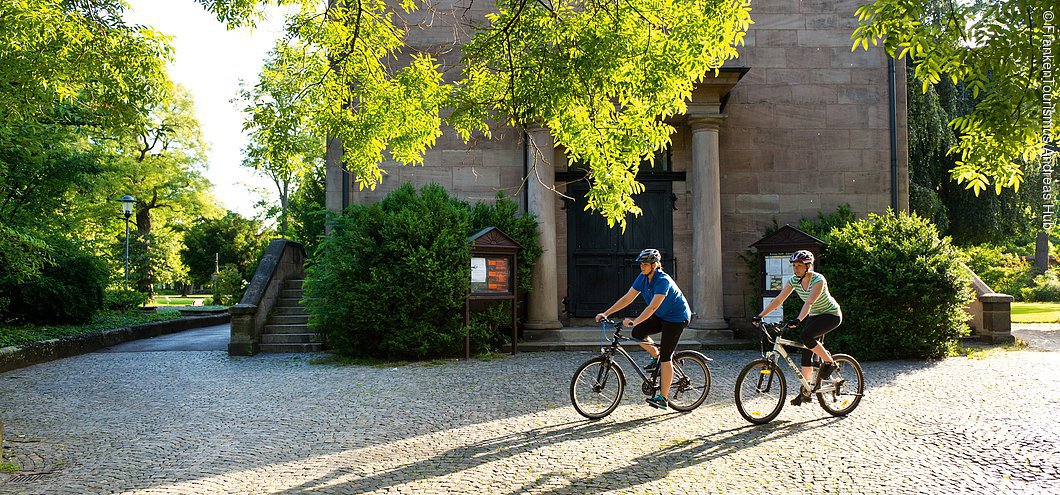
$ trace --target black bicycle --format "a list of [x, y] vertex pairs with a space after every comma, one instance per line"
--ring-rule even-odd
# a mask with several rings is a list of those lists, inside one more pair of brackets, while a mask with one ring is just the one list
[[[845, 354], [832, 354], [837, 367], [828, 378], [815, 389], [806, 381], [801, 372], [789, 356], [786, 348], [807, 349], [802, 343], [782, 338], [783, 323], [758, 323], [762, 338], [762, 357], [746, 365], [737, 377], [735, 388], [735, 401], [740, 414], [747, 420], [756, 424], [764, 424], [774, 419], [783, 408], [787, 392], [785, 375], [778, 364], [783, 357], [797, 377], [801, 386], [815, 394], [822, 408], [834, 416], [844, 416], [854, 410], [860, 402], [864, 391], [863, 374], [861, 366], [853, 357]], [[813, 375], [815, 383], [819, 372], [819, 360], [815, 360]], [[773, 348], [766, 352], [766, 344]]]
[[[614, 411], [622, 399], [626, 383], [624, 375], [616, 360], [616, 355], [624, 356], [642, 380], [642, 393], [651, 398], [660, 388], [659, 365], [647, 375], [622, 346], [622, 342], [644, 342], [622, 335], [622, 324], [606, 318], [601, 322], [602, 331], [613, 330], [609, 345], [602, 346], [600, 355], [585, 362], [575, 372], [570, 384], [570, 395], [572, 403], [577, 412], [587, 418], [594, 419], [603, 418]], [[668, 404], [673, 409], [684, 412], [690, 411], [701, 405], [709, 393], [711, 382], [710, 372], [707, 363], [711, 359], [696, 351], [684, 350], [674, 353], [672, 358], [673, 376]]]

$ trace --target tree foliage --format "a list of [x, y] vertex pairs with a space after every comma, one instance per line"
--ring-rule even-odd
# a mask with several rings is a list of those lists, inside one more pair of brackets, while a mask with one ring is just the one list
[[[419, 164], [447, 125], [469, 140], [480, 134], [488, 138], [497, 125], [546, 126], [571, 158], [588, 163], [593, 182], [587, 207], [597, 210], [612, 224], [623, 225], [626, 213], [640, 213], [631, 197], [644, 189], [634, 178], [642, 161], [667, 145], [675, 129], [662, 120], [685, 111], [694, 84], [732, 58], [751, 21], [749, 0], [629, 0], [622, 2], [495, 0], [495, 12], [479, 20], [464, 16], [458, 6], [442, 14], [456, 19], [453, 38], [422, 46], [406, 44], [410, 28], [427, 26], [440, 8], [429, 2], [369, 0], [357, 2], [319, 2], [303, 0], [301, 12], [289, 19], [283, 73], [263, 76], [302, 81], [297, 96], [310, 102], [298, 108], [312, 116], [320, 136], [331, 136], [343, 144], [342, 165], [355, 173], [362, 187], [374, 188], [382, 178], [380, 163], [386, 156], [404, 164]], [[199, 0], [221, 18], [235, 25], [254, 17], [250, 0]], [[455, 44], [463, 44], [459, 60], [448, 53]]]
[[855, 50], [882, 43], [889, 55], [909, 60], [922, 92], [945, 79], [968, 88], [976, 102], [968, 112], [953, 117], [947, 124], [959, 134], [947, 151], [956, 158], [950, 176], [977, 194], [992, 184], [997, 195], [1007, 188], [1018, 189], [1024, 180], [1025, 168], [1033, 166], [1043, 153], [1043, 145], [1056, 137], [1057, 126], [1051, 110], [1044, 114], [1043, 97], [1052, 95], [1052, 84], [1043, 79], [1053, 71], [1043, 66], [1043, 51], [1055, 35], [1045, 16], [1055, 8], [1054, 0], [981, 0], [974, 2], [940, 2], [933, 0], [879, 0], [857, 9], [860, 24], [852, 36]]
[[946, 152], [957, 140], [957, 133], [946, 124], [953, 118], [965, 114], [973, 108], [976, 100], [964, 84], [953, 84], [948, 78], [928, 87], [926, 92], [911, 84], [908, 91], [910, 206], [913, 211], [933, 222], [943, 234], [952, 237], [955, 244], [964, 245], [987, 243], [1001, 244], [1030, 242], [1039, 228], [1034, 219], [1042, 209], [1042, 172], [1037, 168], [1029, 168], [1024, 175], [1024, 186], [1017, 190], [1005, 189], [1000, 194], [978, 197], [971, 191], [950, 179], [950, 172], [955, 166], [956, 157]]
[[291, 64], [298, 64], [298, 54], [282, 40], [271, 53], [256, 84], [241, 91], [246, 115], [244, 130], [250, 132], [249, 143], [244, 150], [243, 166], [255, 169], [273, 182], [279, 196], [279, 207], [275, 214], [281, 235], [289, 235], [289, 214], [291, 198], [301, 179], [313, 173], [314, 169], [322, 168], [324, 156], [324, 138], [313, 124], [312, 107], [308, 99], [300, 98], [300, 93], [307, 83], [299, 76], [303, 75]]
[[252, 277], [251, 268], [256, 266], [268, 243], [269, 233], [258, 220], [247, 219], [234, 212], [227, 212], [223, 217], [216, 219], [202, 219], [189, 227], [184, 236], [184, 247], [180, 253], [193, 281], [200, 284], [209, 283], [217, 268], [228, 265], [233, 266], [243, 278], [248, 280]]
[[146, 27], [126, 24], [121, 15], [125, 7], [121, 0], [75, 1], [53, 0], [19, 0], [0, 4], [0, 94], [0, 138], [18, 126], [65, 126], [82, 128], [105, 135], [110, 131], [138, 126], [144, 119], [143, 105], [164, 99], [165, 64], [169, 57], [169, 49], [164, 36]]

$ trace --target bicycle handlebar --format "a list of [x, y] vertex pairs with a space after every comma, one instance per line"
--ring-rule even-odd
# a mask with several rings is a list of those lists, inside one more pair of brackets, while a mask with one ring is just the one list
[[[771, 343], [775, 343], [775, 338], [780, 336], [783, 331], [783, 322], [773, 323], [769, 323], [762, 321], [755, 325], [764, 335], [767, 341]], [[770, 332], [771, 329], [773, 333]]]

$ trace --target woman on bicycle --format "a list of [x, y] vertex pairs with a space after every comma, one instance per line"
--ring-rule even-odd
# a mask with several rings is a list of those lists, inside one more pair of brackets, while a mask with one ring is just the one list
[[[622, 321], [624, 326], [633, 328], [632, 336], [645, 341], [639, 345], [653, 357], [645, 368], [659, 367], [660, 375], [660, 393], [653, 397], [646, 399], [649, 405], [661, 409], [667, 409], [667, 402], [673, 374], [671, 359], [684, 328], [688, 325], [691, 315], [691, 310], [682, 292], [675, 282], [661, 268], [661, 253], [655, 249], [644, 249], [637, 257], [641, 271], [628, 292], [604, 312], [597, 314], [595, 318], [597, 322], [624, 308], [634, 301], [641, 294], [647, 306], [636, 319], [626, 318]], [[662, 343], [657, 351], [650, 336], [662, 332]]]
[[[807, 382], [811, 381], [812, 369], [812, 357], [815, 353], [823, 362], [815, 389], [834, 372], [835, 364], [831, 355], [824, 347], [821, 340], [825, 335], [839, 326], [842, 321], [842, 313], [839, 304], [829, 293], [827, 282], [824, 276], [813, 271], [814, 256], [809, 250], [799, 250], [792, 254], [789, 261], [792, 265], [794, 274], [784, 285], [779, 295], [758, 315], [751, 320], [757, 324], [763, 318], [782, 304], [793, 291], [805, 302], [797, 318], [786, 321], [785, 325], [793, 329], [801, 322], [805, 322], [799, 339], [809, 349], [802, 351], [802, 373]], [[804, 390], [790, 402], [797, 406], [810, 400], [811, 390]]]

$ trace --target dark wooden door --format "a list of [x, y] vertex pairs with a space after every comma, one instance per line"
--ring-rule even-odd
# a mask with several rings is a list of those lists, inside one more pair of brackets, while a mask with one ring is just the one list
[[[643, 213], [638, 217], [628, 216], [625, 233], [620, 232], [619, 227], [609, 228], [605, 220], [597, 213], [585, 211], [588, 184], [581, 182], [568, 185], [568, 195], [576, 199], [567, 202], [568, 261], [567, 312], [574, 317], [591, 317], [607, 308], [628, 291], [639, 272], [639, 266], [635, 260], [641, 249], [654, 248], [661, 250], [664, 271], [674, 273], [676, 261], [673, 256], [673, 214], [672, 183], [668, 181], [644, 182], [645, 191], [634, 198]], [[635, 316], [646, 306], [639, 298], [618, 316]]]

